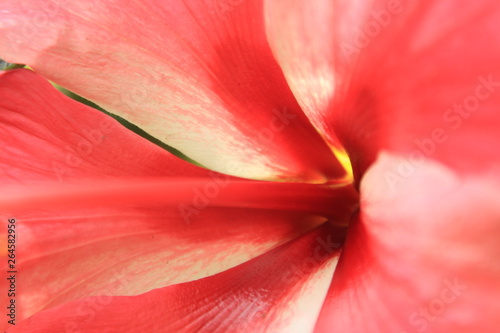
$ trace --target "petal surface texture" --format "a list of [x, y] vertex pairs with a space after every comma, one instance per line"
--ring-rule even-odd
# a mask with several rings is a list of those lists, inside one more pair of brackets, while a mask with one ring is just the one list
[[353, 332], [464, 332], [496, 332], [500, 323], [499, 316], [500, 244], [497, 239], [500, 232], [500, 186], [498, 174], [462, 177], [444, 165], [428, 160], [422, 164], [395, 186], [386, 176], [394, 173], [405, 160], [400, 156], [384, 152], [374, 166], [370, 168], [361, 184], [361, 212], [358, 219], [353, 222], [326, 301], [315, 332], [330, 332], [339, 330]]
[[255, 332], [312, 332], [313, 328], [322, 305], [338, 259], [340, 243], [335, 242], [338, 231], [325, 224], [301, 237], [265, 254], [239, 266], [208, 278], [155, 290], [140, 296], [103, 298], [95, 297], [67, 303], [59, 307], [37, 314], [8, 332], [26, 332], [41, 333], [70, 329], [88, 332]]
[[[171, 284], [189, 281], [212, 275], [247, 261], [309, 231], [326, 220], [320, 216], [337, 210], [329, 200], [339, 190], [308, 184], [264, 183], [227, 176], [194, 166], [174, 156], [125, 128], [105, 114], [67, 98], [34, 72], [25, 69], [0, 73], [0, 142], [3, 148], [0, 152], [1, 173], [0, 214], [3, 233], [8, 218], [16, 217], [18, 239], [17, 245], [18, 295], [17, 321], [34, 313], [72, 300], [94, 295], [134, 295]], [[0, 255], [7, 263], [7, 253], [4, 247]], [[7, 279], [2, 279], [1, 288], [7, 290]], [[347, 202], [342, 202], [337, 208], [344, 208]], [[339, 197], [345, 197], [341, 189]]]
[[0, 79], [1, 106], [0, 123], [3, 134], [0, 138], [2, 146], [0, 165], [0, 173], [2, 185], [31, 185], [51, 181], [62, 185], [91, 178], [114, 179], [125, 177], [194, 177], [203, 178], [209, 177], [208, 171], [192, 165], [174, 156], [128, 130], [112, 118], [94, 109], [76, 102], [59, 92], [40, 76], [29, 70], [23, 69], [1, 73]]
[[20, 63], [27, 63], [49, 79], [95, 102], [107, 110], [121, 116], [210, 169], [229, 174], [254, 179], [323, 182], [329, 178], [340, 178], [345, 174], [344, 170], [301, 110], [272, 54], [267, 42], [261, 1], [247, 1], [224, 6], [217, 1], [162, 1], [146, 0], [129, 2], [125, 7], [121, 1], [66, 1], [10, 0], [2, 2], [0, 9], [1, 30], [0, 57]]

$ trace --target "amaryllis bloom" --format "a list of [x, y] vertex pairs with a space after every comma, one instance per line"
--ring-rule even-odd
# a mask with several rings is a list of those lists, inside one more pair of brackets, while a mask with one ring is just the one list
[[[500, 109], [500, 7], [496, 1], [324, 0], [227, 0], [157, 1], [5, 0], [0, 3], [0, 58], [33, 67], [3, 72], [0, 77], [0, 159], [2, 244], [1, 327], [9, 332], [433, 332], [496, 332], [500, 324]], [[69, 99], [51, 86], [47, 79], [67, 88], [142, 129], [152, 141], [135, 134], [108, 115]], [[166, 143], [205, 167], [194, 166], [159, 147]]]

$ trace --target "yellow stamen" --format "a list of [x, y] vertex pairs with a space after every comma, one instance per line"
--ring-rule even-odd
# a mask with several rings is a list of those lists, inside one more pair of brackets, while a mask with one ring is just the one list
[[355, 180], [354, 179], [353, 171], [349, 156], [345, 150], [337, 147], [332, 147], [332, 150], [334, 154], [341, 164], [345, 170], [346, 171], [346, 175], [343, 180], [347, 182], [351, 183]]

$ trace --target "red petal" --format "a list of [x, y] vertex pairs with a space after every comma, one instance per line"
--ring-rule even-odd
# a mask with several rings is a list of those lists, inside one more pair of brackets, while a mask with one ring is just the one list
[[94, 297], [68, 303], [36, 315], [17, 326], [12, 332], [30, 331], [34, 333], [70, 329], [88, 332], [106, 332], [111, 329], [123, 332], [254, 332], [260, 331], [285, 332], [311, 332], [322, 304], [337, 261], [339, 250], [336, 240], [342, 236], [338, 229], [331, 229], [326, 224], [299, 239], [291, 242], [271, 252], [230, 270], [208, 278], [152, 291], [136, 297]]
[[0, 181], [3, 186], [10, 184], [33, 184], [38, 182], [57, 181], [61, 184], [89, 178], [107, 178], [172, 176], [181, 177], [205, 177], [210, 179], [209, 173], [205, 170], [194, 166], [176, 157], [125, 128], [112, 118], [96, 110], [71, 100], [56, 90], [43, 78], [28, 70], [17, 70], [0, 73], [0, 144], [3, 148], [0, 152]]
[[[345, 13], [338, 15], [335, 8], [338, 1], [324, 0], [309, 1], [295, 0], [271, 0], [265, 2], [266, 26], [267, 35], [273, 52], [283, 70], [290, 87], [304, 111], [315, 126], [324, 134], [329, 135], [330, 142], [335, 142], [334, 133], [326, 129], [325, 119], [335, 92], [337, 83], [335, 55], [335, 43], [330, 42], [334, 39], [337, 25], [344, 17]], [[349, 17], [352, 23], [353, 17]]]
[[352, 332], [497, 332], [500, 321], [498, 314], [500, 310], [500, 287], [498, 283], [500, 276], [500, 243], [497, 238], [500, 233], [500, 184], [496, 175], [461, 177], [449, 169], [434, 162], [424, 162], [412, 175], [405, 178], [396, 187], [388, 176], [404, 162], [403, 158], [385, 154], [367, 174], [362, 183], [362, 210], [359, 220], [354, 223], [349, 235], [317, 327], [317, 332], [347, 331]]
[[260, 0], [222, 6], [218, 1], [147, 1], [124, 3], [116, 0], [103, 2], [67, 1], [60, 6], [52, 1], [28, 0], [8, 0], [0, 6], [0, 19], [4, 23], [0, 32], [0, 55], [6, 59], [29, 64], [48, 78], [77, 93], [94, 101], [106, 109], [122, 116], [162, 141], [174, 147], [211, 169], [248, 178], [322, 182], [328, 177], [340, 177], [345, 173], [300, 109], [269, 49], [264, 30], [262, 5]]
[[[134, 295], [171, 284], [194, 280], [217, 273], [240, 264], [306, 232], [324, 220], [301, 214], [276, 211], [221, 208], [206, 208], [194, 222], [188, 223], [180, 216], [177, 207], [124, 207], [114, 208], [98, 206], [91, 209], [62, 210], [57, 213], [16, 213], [18, 239], [16, 268], [19, 273], [17, 279], [17, 321], [37, 312], [78, 298], [96, 295]], [[1, 283], [3, 290], [9, 290], [3, 278]]]
[[[266, 5], [268, 20], [268, 31], [273, 49], [295, 94], [317, 127], [325, 131], [330, 138], [338, 136], [350, 155], [356, 175], [360, 176], [375, 159], [381, 149], [405, 154], [414, 167], [423, 156], [435, 159], [463, 172], [479, 172], [487, 170], [500, 162], [498, 147], [500, 120], [498, 110], [500, 103], [500, 35], [496, 33], [497, 23], [500, 19], [500, 8], [496, 1], [482, 0], [464, 4], [458, 1], [391, 1], [379, 0], [366, 2], [352, 1], [270, 1]], [[319, 85], [325, 85], [324, 94], [314, 93], [311, 88]]]

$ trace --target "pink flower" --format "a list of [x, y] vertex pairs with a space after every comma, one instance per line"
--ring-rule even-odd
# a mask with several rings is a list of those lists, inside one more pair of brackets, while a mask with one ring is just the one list
[[[489, 0], [464, 3], [457, 1], [210, 0], [176, 1], [64, 1], [4, 0], [0, 5], [0, 57], [11, 62], [26, 63], [36, 70], [11, 70], [0, 75], [0, 160], [2, 240], [15, 239], [15, 247], [2, 246], [1, 304], [6, 315], [0, 327], [13, 332], [495, 332], [499, 326], [500, 232], [500, 64], [499, 5]], [[207, 169], [191, 165], [133, 133], [108, 116], [57, 93], [46, 78], [84, 96], [204, 165]]]

